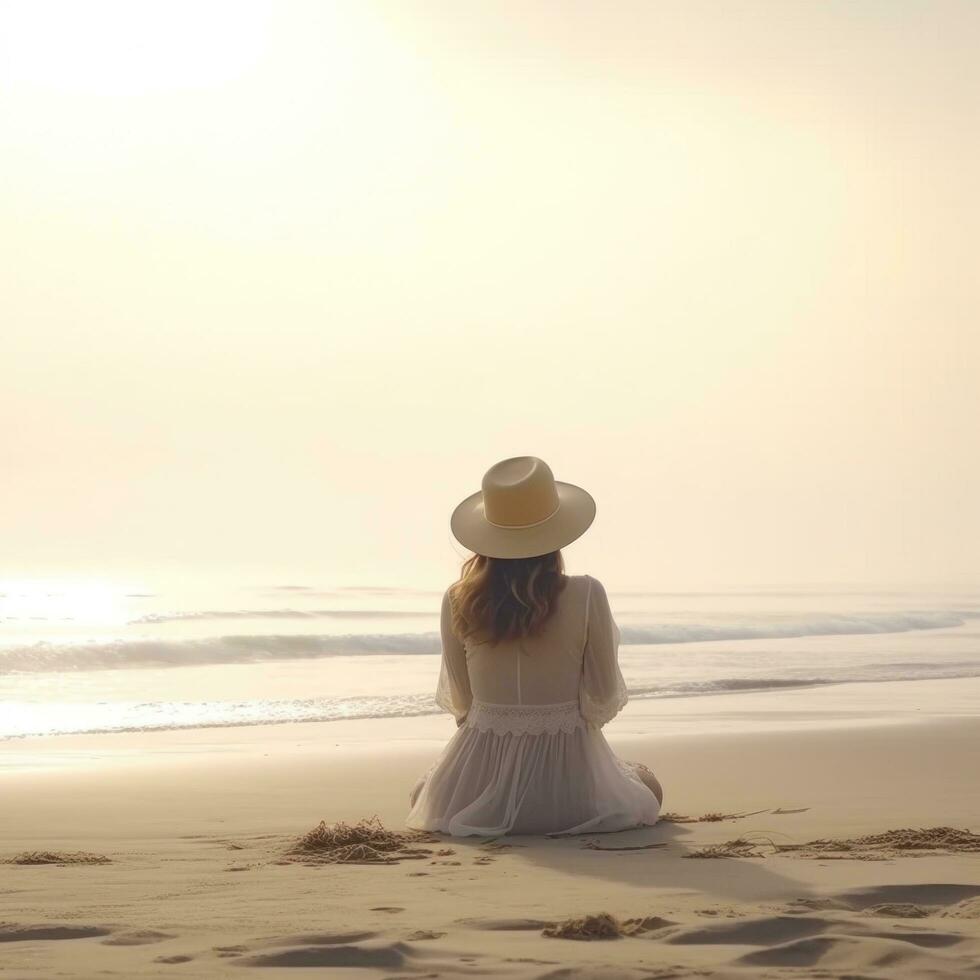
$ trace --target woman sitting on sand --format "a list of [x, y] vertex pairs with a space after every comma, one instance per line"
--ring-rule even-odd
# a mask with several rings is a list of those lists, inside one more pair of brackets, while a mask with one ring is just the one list
[[407, 826], [459, 836], [478, 835], [608, 832], [657, 823], [663, 794], [655, 775], [643, 765], [619, 760], [600, 731], [627, 703], [627, 692], [617, 659], [620, 636], [602, 583], [588, 575], [565, 575], [560, 549], [583, 534], [595, 518], [595, 502], [585, 489], [555, 480], [546, 462], [533, 456], [504, 459], [484, 474], [482, 489], [458, 504], [451, 518], [452, 534], [475, 554], [464, 563], [460, 579], [444, 592], [441, 609], [442, 660], [435, 701], [455, 716], [458, 728], [441, 754], [412, 790]]

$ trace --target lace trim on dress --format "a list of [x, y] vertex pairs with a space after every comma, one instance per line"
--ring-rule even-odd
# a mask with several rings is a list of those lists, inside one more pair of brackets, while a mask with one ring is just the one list
[[612, 695], [604, 701], [599, 701], [592, 698], [587, 691], [583, 690], [580, 695], [581, 713], [586, 720], [600, 727], [612, 720], [628, 702], [629, 696], [627, 687], [620, 671], [617, 668], [616, 688]]
[[495, 704], [474, 699], [464, 725], [483, 731], [489, 731], [499, 735], [510, 734], [542, 734], [571, 733], [585, 726], [585, 720], [581, 714], [578, 701], [573, 701], [545, 704]]

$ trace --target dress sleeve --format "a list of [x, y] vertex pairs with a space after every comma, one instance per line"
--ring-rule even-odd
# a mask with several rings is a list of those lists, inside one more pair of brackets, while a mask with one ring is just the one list
[[589, 589], [586, 604], [586, 621], [583, 662], [579, 700], [581, 713], [586, 720], [601, 727], [616, 716], [628, 701], [627, 688], [618, 663], [618, 650], [620, 639], [620, 631], [613, 617], [605, 590], [601, 582], [589, 576]]
[[452, 632], [452, 609], [449, 589], [443, 595], [440, 618], [440, 627], [442, 643], [442, 656], [439, 676], [435, 698], [436, 703], [446, 711], [454, 715], [458, 725], [463, 723], [472, 701], [464, 644]]

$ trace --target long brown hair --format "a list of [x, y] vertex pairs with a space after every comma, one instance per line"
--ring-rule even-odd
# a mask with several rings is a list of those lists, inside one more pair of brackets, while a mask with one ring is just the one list
[[539, 633], [555, 609], [555, 601], [567, 583], [561, 550], [529, 558], [503, 559], [475, 554], [464, 562], [459, 579], [450, 586], [453, 631], [460, 640], [472, 639], [477, 642], [487, 642], [491, 645]]

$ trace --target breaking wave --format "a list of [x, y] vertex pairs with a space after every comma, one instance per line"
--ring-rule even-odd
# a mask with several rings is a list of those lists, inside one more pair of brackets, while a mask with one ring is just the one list
[[782, 638], [829, 635], [852, 635], [903, 632], [962, 626], [966, 614], [959, 611], [822, 615], [810, 618], [788, 617], [782, 620], [740, 625], [736, 624], [707, 625], [703, 624], [667, 624], [650, 627], [621, 627], [622, 642], [630, 644], [652, 644], [698, 642], [721, 640]]
[[[438, 632], [412, 633], [265, 635], [250, 634], [181, 639], [159, 638], [121, 639], [71, 643], [46, 641], [0, 648], [0, 674], [175, 667], [308, 659], [341, 656], [439, 654], [441, 646]], [[700, 623], [621, 627], [622, 645], [684, 644], [711, 641], [903, 632], [961, 626], [967, 611], [939, 612], [879, 613], [860, 615], [823, 615], [772, 619], [747, 623], [704, 624]]]

